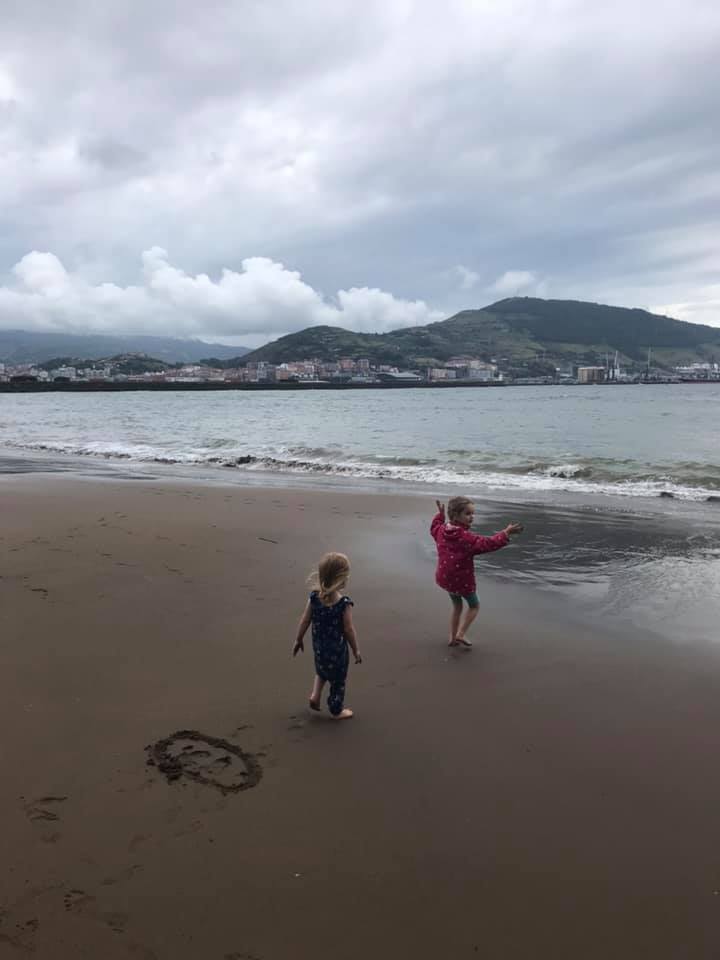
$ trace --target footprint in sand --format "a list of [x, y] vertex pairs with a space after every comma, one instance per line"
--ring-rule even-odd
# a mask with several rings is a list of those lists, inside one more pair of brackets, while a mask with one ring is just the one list
[[64, 907], [67, 912], [78, 913], [82, 912], [95, 903], [95, 897], [79, 889], [72, 889], [65, 894], [63, 898]]
[[37, 917], [32, 917], [28, 920], [23, 920], [13, 923], [9, 911], [0, 909], [0, 944], [6, 943], [21, 953], [29, 954], [35, 952], [34, 937], [40, 922]]
[[148, 835], [142, 834], [135, 834], [128, 843], [128, 852], [133, 853], [153, 838]]
[[104, 886], [112, 886], [118, 883], [131, 879], [135, 874], [143, 869], [142, 864], [132, 864], [132, 865], [110, 876], [104, 878], [100, 883]]
[[28, 955], [33, 954], [36, 948], [34, 938], [40, 924], [37, 914], [38, 906], [38, 899], [52, 891], [54, 887], [36, 888], [26, 891], [18, 900], [0, 909], [0, 945], [7, 944], [12, 947], [21, 954]]
[[252, 729], [254, 725], [251, 723], [242, 723], [234, 729], [229, 736], [235, 736], [245, 730]]
[[0, 944], [6, 943], [21, 953], [30, 954], [35, 952], [33, 938], [38, 926], [38, 919], [34, 917], [26, 921], [13, 924], [9, 923], [6, 912], [0, 912]]
[[105, 924], [115, 933], [124, 933], [130, 917], [125, 913], [117, 911], [104, 911], [98, 908], [96, 897], [80, 889], [72, 889], [63, 896], [63, 903], [66, 912]]
[[24, 807], [26, 815], [30, 821], [60, 821], [58, 805], [69, 799], [65, 796], [57, 796], [49, 795], [25, 802]]

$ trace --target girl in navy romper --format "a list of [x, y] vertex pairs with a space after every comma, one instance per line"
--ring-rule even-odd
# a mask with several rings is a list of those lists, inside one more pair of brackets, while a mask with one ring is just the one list
[[329, 553], [322, 558], [312, 580], [317, 588], [311, 592], [300, 620], [292, 656], [305, 649], [303, 639], [308, 628], [312, 625], [312, 638], [315, 661], [315, 678], [309, 701], [310, 709], [320, 711], [320, 699], [325, 684], [329, 683], [328, 706], [330, 714], [338, 720], [353, 717], [353, 711], [344, 706], [346, 679], [349, 662], [348, 645], [352, 650], [356, 665], [362, 662], [356, 639], [351, 610], [353, 601], [341, 593], [348, 581], [350, 570], [349, 562], [345, 554]]

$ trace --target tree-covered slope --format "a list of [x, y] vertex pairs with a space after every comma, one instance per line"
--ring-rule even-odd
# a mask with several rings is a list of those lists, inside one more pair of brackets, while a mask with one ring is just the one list
[[601, 353], [618, 351], [624, 360], [642, 362], [649, 347], [666, 363], [720, 355], [720, 328], [687, 323], [645, 311], [577, 301], [510, 298], [481, 309], [463, 311], [448, 319], [427, 325], [400, 329], [384, 334], [360, 334], [335, 327], [312, 327], [284, 337], [246, 355], [241, 362], [258, 361], [277, 363], [313, 358], [336, 360], [341, 357], [368, 358], [371, 362], [410, 365], [429, 359], [444, 361], [455, 355], [464, 354], [488, 359], [492, 357], [523, 361], [540, 355], [573, 362], [594, 361]]

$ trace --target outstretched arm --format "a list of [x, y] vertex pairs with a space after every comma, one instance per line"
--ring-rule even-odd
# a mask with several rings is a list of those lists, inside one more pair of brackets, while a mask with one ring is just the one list
[[343, 614], [343, 633], [353, 653], [356, 664], [360, 664], [362, 660], [357, 643], [356, 635], [352, 618], [352, 609], [350, 604], [346, 604]]
[[472, 535], [472, 551], [474, 555], [494, 551], [507, 545], [509, 541], [510, 536], [522, 532], [522, 524], [512, 523], [501, 531], [489, 537], [478, 535]]
[[431, 522], [430, 532], [434, 539], [436, 538], [437, 531], [445, 524], [445, 505], [440, 501], [436, 499], [436, 505], [438, 509], [437, 513], [433, 518]]
[[304, 646], [303, 639], [311, 622], [311, 610], [310, 601], [308, 600], [298, 625], [295, 643], [293, 649], [293, 658], [299, 652], [304, 651]]

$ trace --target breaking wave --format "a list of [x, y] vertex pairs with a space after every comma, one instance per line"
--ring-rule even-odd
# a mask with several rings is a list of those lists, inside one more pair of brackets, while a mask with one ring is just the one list
[[704, 463], [685, 462], [653, 465], [626, 459], [591, 458], [569, 461], [540, 460], [508, 462], [508, 458], [458, 449], [444, 451], [442, 458], [420, 458], [350, 453], [337, 446], [325, 447], [288, 446], [277, 450], [247, 452], [238, 450], [236, 444], [221, 440], [212, 440], [193, 450], [159, 450], [149, 445], [99, 442], [82, 443], [56, 442], [14, 443], [14, 448], [81, 457], [87, 456], [112, 460], [187, 466], [195, 465], [247, 471], [326, 475], [372, 480], [430, 484], [436, 487], [461, 486], [468, 489], [479, 488], [513, 489], [519, 492], [560, 491], [632, 497], [664, 497], [690, 501], [720, 502], [720, 468]]

